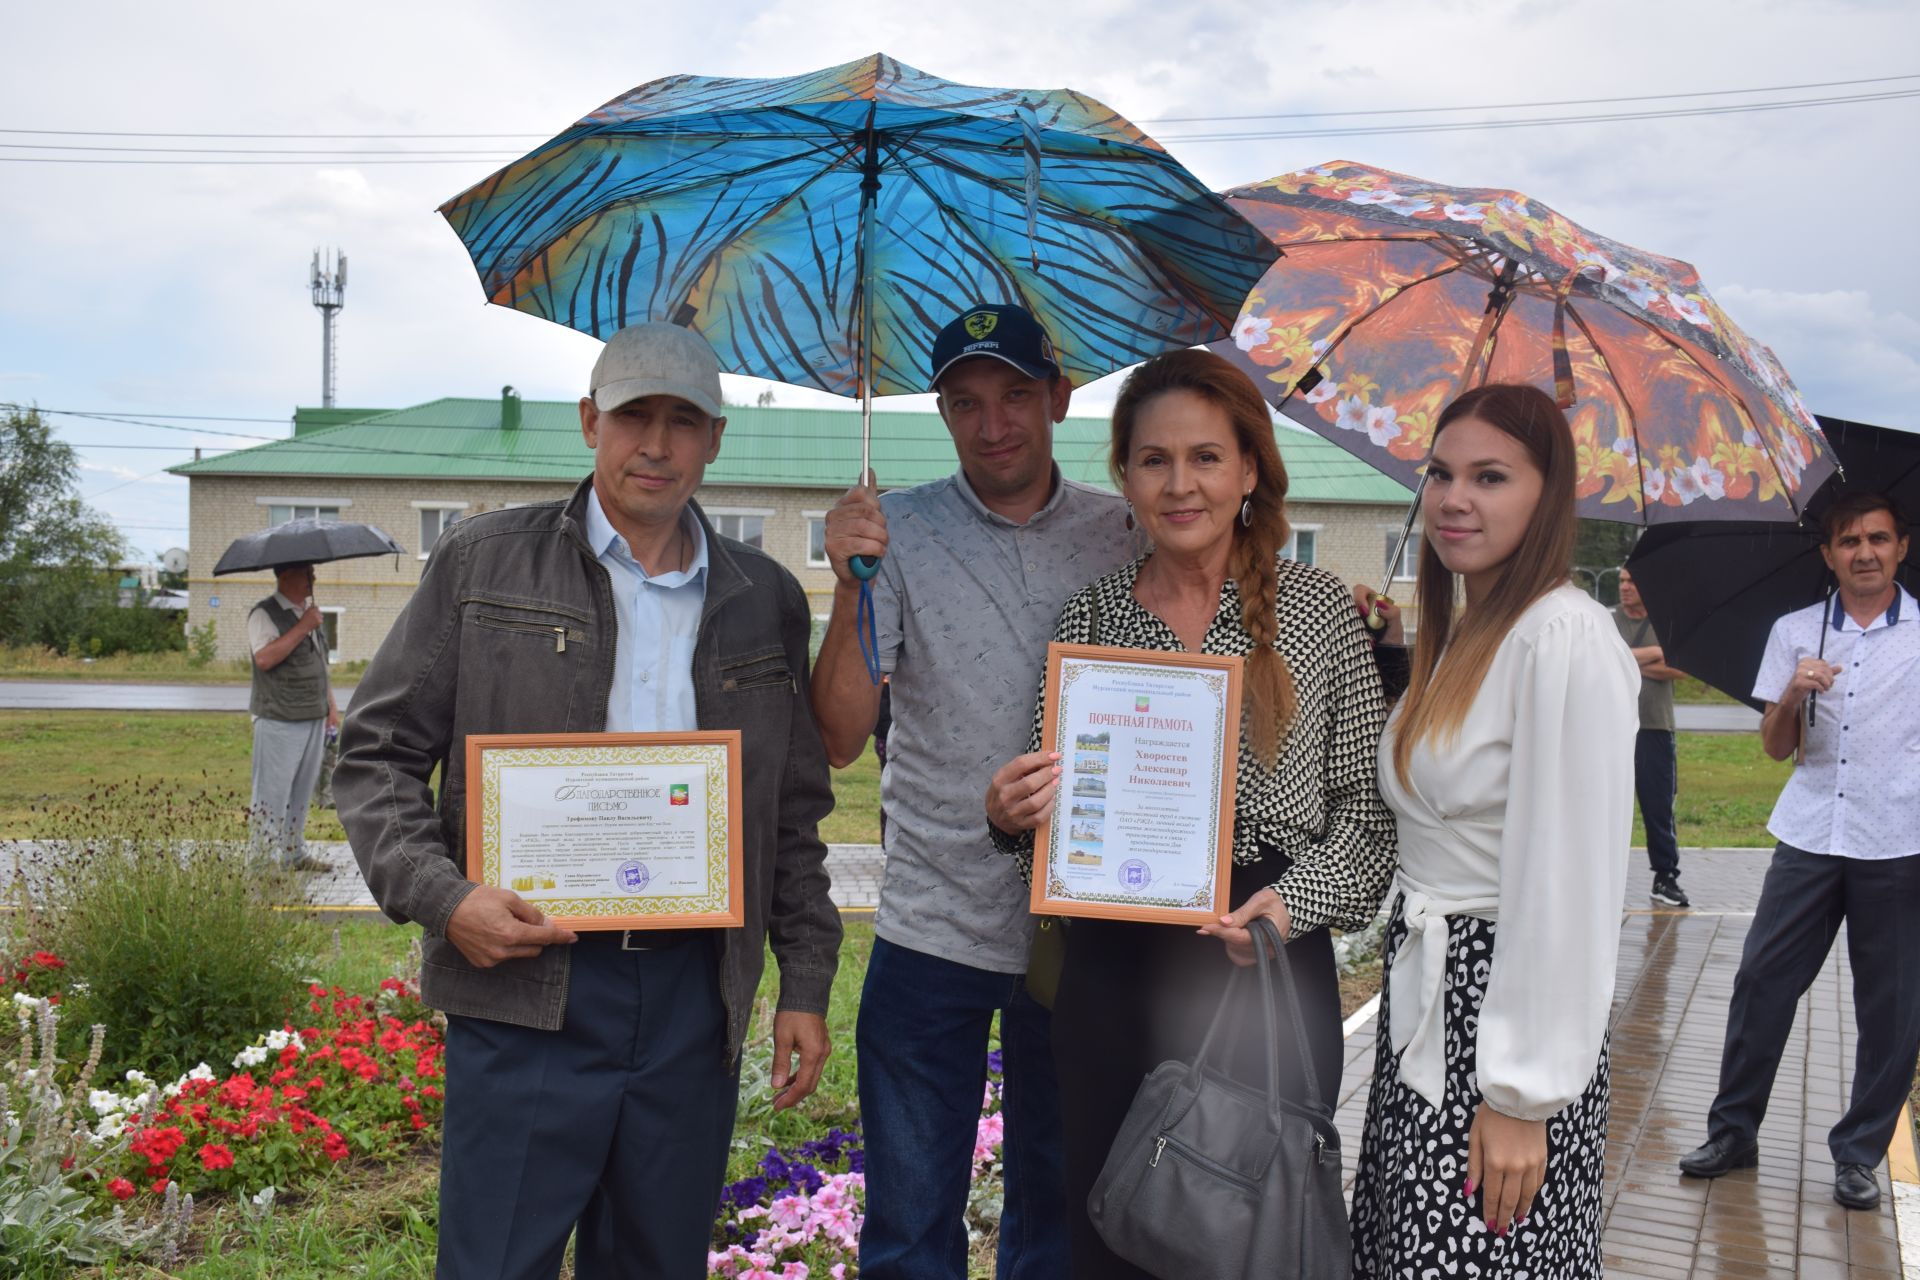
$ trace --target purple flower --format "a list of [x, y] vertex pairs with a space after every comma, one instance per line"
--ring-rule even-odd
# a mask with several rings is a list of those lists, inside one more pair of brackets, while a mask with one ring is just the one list
[[991, 1050], [987, 1057], [987, 1069], [990, 1076], [997, 1077], [1003, 1075], [1003, 1052], [999, 1050]]
[[761, 1161], [760, 1166], [768, 1182], [779, 1182], [787, 1180], [790, 1176], [788, 1162], [777, 1148], [769, 1148]]

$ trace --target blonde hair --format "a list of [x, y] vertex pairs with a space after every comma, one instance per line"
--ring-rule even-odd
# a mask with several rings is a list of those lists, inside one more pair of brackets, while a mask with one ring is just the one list
[[1138, 415], [1149, 401], [1171, 391], [1188, 391], [1225, 411], [1241, 449], [1255, 459], [1255, 487], [1248, 497], [1250, 521], [1236, 524], [1228, 568], [1241, 598], [1242, 624], [1255, 643], [1246, 664], [1244, 734], [1256, 758], [1271, 766], [1297, 713], [1297, 695], [1289, 669], [1278, 650], [1277, 556], [1292, 532], [1284, 510], [1289, 480], [1275, 439], [1269, 410], [1256, 385], [1234, 365], [1212, 352], [1196, 348], [1168, 352], [1137, 367], [1124, 382], [1112, 413], [1110, 469], [1117, 485], [1125, 485], [1125, 465]]
[[1402, 700], [1392, 759], [1400, 782], [1406, 786], [1412, 749], [1423, 740], [1449, 744], [1456, 739], [1501, 642], [1527, 608], [1569, 577], [1575, 539], [1575, 450], [1568, 422], [1552, 397], [1532, 386], [1494, 383], [1469, 391], [1448, 404], [1437, 422], [1434, 442], [1449, 424], [1470, 416], [1521, 442], [1543, 477], [1542, 491], [1524, 539], [1502, 567], [1492, 590], [1464, 620], [1456, 614], [1456, 578], [1441, 561], [1431, 541], [1422, 539], [1416, 594], [1420, 620], [1409, 688]]

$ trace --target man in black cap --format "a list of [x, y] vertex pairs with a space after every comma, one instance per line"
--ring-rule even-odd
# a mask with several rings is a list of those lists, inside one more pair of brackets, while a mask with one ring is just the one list
[[1027, 748], [1033, 697], [1060, 609], [1069, 593], [1125, 562], [1132, 548], [1118, 495], [1063, 478], [1052, 460], [1052, 426], [1066, 415], [1071, 393], [1048, 338], [1032, 315], [1017, 307], [982, 305], [946, 325], [934, 343], [931, 381], [961, 464], [954, 476], [879, 497], [872, 481], [850, 490], [827, 516], [826, 550], [837, 579], [832, 615], [816, 666], [812, 702], [832, 764], [843, 768], [861, 754], [878, 715], [880, 690], [862, 655], [856, 625], [860, 583], [848, 564], [856, 555], [882, 557], [872, 584], [878, 668], [891, 676], [892, 723], [882, 784], [887, 859], [857, 1032], [861, 1110], [866, 1143], [867, 1209], [859, 1262], [863, 1280], [964, 1280], [968, 1253], [964, 1214], [993, 1017], [999, 1013], [1004, 1083], [1006, 1205], [1000, 1225], [998, 1273], [1002, 1280], [1055, 1279], [1067, 1273], [1067, 1211], [1048, 1013], [1025, 988], [1033, 924], [1018, 867], [991, 846], [981, 797], [996, 765]]

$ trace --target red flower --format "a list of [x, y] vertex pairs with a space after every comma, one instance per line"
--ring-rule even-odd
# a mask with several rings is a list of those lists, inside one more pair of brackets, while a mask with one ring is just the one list
[[54, 969], [62, 969], [66, 968], [66, 963], [55, 954], [43, 950], [32, 953], [30, 963], [43, 968]]
[[157, 1180], [152, 1184], [151, 1189], [155, 1194], [164, 1194], [169, 1184], [170, 1180], [164, 1177]]
[[232, 1167], [234, 1163], [234, 1156], [229, 1148], [221, 1144], [208, 1143], [199, 1150], [199, 1158], [204, 1168], [209, 1171], [213, 1171]]
[[345, 1158], [349, 1153], [347, 1143], [338, 1133], [328, 1132], [323, 1142], [323, 1150], [329, 1159], [336, 1162]]
[[122, 1176], [112, 1180], [108, 1185], [108, 1192], [117, 1200], [125, 1201], [136, 1194], [136, 1189], [130, 1181]]

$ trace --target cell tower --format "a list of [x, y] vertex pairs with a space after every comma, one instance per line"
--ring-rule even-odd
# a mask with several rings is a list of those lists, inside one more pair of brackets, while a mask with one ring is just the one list
[[323, 330], [322, 405], [330, 409], [335, 404], [336, 376], [334, 331], [336, 316], [343, 306], [347, 275], [347, 258], [336, 250], [328, 252], [324, 260], [322, 251], [316, 249], [313, 257], [311, 279], [311, 293], [313, 306], [322, 313]]

